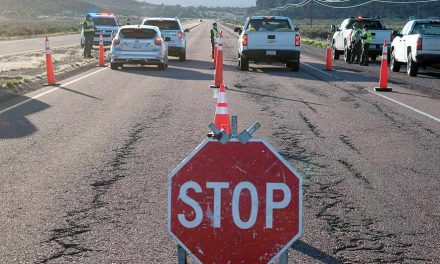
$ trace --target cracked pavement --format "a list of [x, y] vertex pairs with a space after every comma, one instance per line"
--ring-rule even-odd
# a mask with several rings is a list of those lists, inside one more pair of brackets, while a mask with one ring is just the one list
[[[169, 70], [162, 72], [153, 67], [128, 67], [122, 71], [104, 70], [68, 86], [70, 90], [60, 89], [0, 115], [0, 169], [2, 173], [0, 223], [0, 263], [177, 263], [177, 248], [166, 232], [167, 210], [167, 176], [205, 137], [214, 114], [215, 102], [208, 87], [213, 78], [209, 60], [210, 46], [207, 39], [210, 24], [206, 22], [189, 33], [188, 61], [183, 63], [171, 58]], [[277, 149], [304, 177], [304, 235], [289, 251], [289, 263], [439, 263], [440, 241], [440, 183], [439, 179], [440, 145], [440, 124], [368, 92], [378, 81], [373, 67], [361, 73], [346, 68], [340, 63], [336, 64], [335, 78], [301, 64], [300, 72], [291, 72], [278, 65], [252, 65], [249, 72], [237, 71], [236, 36], [225, 28], [225, 79], [230, 112], [236, 115], [241, 130], [258, 120], [262, 125], [256, 135], [268, 139]], [[398, 99], [438, 116], [440, 112], [439, 94], [421, 89], [431, 82], [422, 76], [419, 89], [408, 89], [415, 84], [404, 77], [393, 83]], [[318, 51], [304, 47], [301, 62], [321, 68], [322, 62]], [[50, 88], [44, 89], [0, 103], [1, 110]]]

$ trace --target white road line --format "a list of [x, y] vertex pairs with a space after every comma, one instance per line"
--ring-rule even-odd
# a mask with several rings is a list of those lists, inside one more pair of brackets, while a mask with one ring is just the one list
[[[373, 94], [377, 95], [381, 97], [397, 104], [413, 111], [431, 119], [435, 121], [440, 123], [440, 118], [438, 118], [430, 114], [413, 107], [384, 95], [372, 90], [366, 89], [369, 92]], [[350, 82], [341, 78], [324, 71], [316, 68], [303, 62], [300, 63], [308, 67], [326, 75], [337, 79], [345, 82], [348, 84], [352, 84], [352, 82]]]
[[438, 118], [432, 115], [422, 111], [410, 106], [396, 100], [381, 94], [377, 93], [378, 92], [368, 90], [369, 92], [377, 95], [395, 103], [407, 108], [413, 111], [425, 116], [434, 120], [440, 123], [440, 118]]
[[[4, 109], [0, 110], [0, 114], [2, 114], [18, 107], [24, 104], [39, 98], [45, 95], [53, 92], [61, 88], [59, 87], [54, 87], [54, 88], [34, 96], [16, 104]], [[107, 69], [108, 68], [103, 68], [96, 71], [90, 73], [86, 75], [80, 77], [69, 82], [62, 84], [62, 86], [67, 86], [72, 84], [89, 77], [102, 71]]]
[[[46, 50], [44, 49], [37, 49], [39, 50], [23, 51], [25, 52], [12, 53], [8, 54], [0, 55], [0, 58], [5, 57], [15, 56], [20, 55], [31, 53], [38, 52], [43, 52]], [[52, 50], [61, 48], [65, 48], [70, 47], [79, 46], [79, 44], [71, 44], [69, 45], [59, 46], [51, 47]]]

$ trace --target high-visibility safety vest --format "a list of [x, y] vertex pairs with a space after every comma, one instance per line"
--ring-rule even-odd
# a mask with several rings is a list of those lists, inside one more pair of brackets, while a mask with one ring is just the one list
[[362, 43], [365, 44], [370, 44], [372, 41], [372, 36], [371, 32], [368, 31], [364, 31], [363, 34]]
[[352, 35], [352, 41], [357, 41], [359, 38], [361, 34], [362, 33], [360, 29], [354, 29]]
[[94, 34], [95, 30], [95, 26], [93, 21], [84, 20], [83, 27], [84, 33], [89, 34]]
[[213, 27], [210, 32], [211, 43], [212, 42], [214, 42], [217, 34], [218, 34], [218, 30], [217, 29]]

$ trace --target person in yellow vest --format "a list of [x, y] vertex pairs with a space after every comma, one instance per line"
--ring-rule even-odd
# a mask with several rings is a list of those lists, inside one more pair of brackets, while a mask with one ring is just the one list
[[218, 27], [217, 29], [217, 24], [218, 23], [214, 22], [210, 31], [210, 37], [212, 49], [212, 58], [214, 58], [214, 54], [215, 40], [219, 34]]
[[367, 66], [369, 65], [369, 57], [368, 50], [369, 52], [369, 47], [372, 41], [372, 35], [370, 31], [368, 30], [368, 26], [366, 25], [364, 25], [363, 32], [361, 36], [362, 42], [362, 52], [360, 65]]
[[362, 46], [360, 37], [362, 33], [360, 26], [358, 22], [355, 22], [353, 25], [353, 29], [351, 39], [352, 37], [351, 44], [352, 48], [351, 49], [351, 58], [349, 62], [347, 63], [359, 63], [360, 61], [361, 54], [362, 50]]
[[90, 14], [87, 14], [85, 19], [83, 23], [83, 29], [85, 41], [84, 52], [84, 58], [92, 58], [91, 51], [93, 47], [95, 32], [95, 27], [94, 23]]

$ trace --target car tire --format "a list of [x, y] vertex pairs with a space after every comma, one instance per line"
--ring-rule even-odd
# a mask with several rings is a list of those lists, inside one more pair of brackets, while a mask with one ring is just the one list
[[81, 40], [80, 47], [81, 45], [81, 49], [84, 49], [85, 45]]
[[390, 68], [392, 72], [398, 72], [400, 71], [401, 65], [395, 58], [395, 52], [393, 51], [391, 55], [390, 64]]
[[249, 60], [244, 58], [240, 57], [240, 61], [239, 63], [241, 72], [242, 71], [248, 71], [249, 69]]
[[416, 77], [418, 73], [419, 68], [418, 64], [414, 61], [412, 59], [412, 52], [409, 52], [408, 57], [407, 70], [407, 74], [412, 77]]
[[333, 60], [339, 60], [340, 55], [336, 49], [335, 46], [332, 46], [332, 52]]
[[287, 62], [286, 65], [290, 70], [295, 72], [299, 71], [299, 66], [300, 62], [298, 61], [294, 62]]
[[179, 61], [181, 62], [185, 62], [186, 60], [186, 51], [183, 52], [183, 53], [179, 55]]
[[112, 63], [110, 65], [112, 70], [118, 70], [119, 66], [118, 64]]
[[166, 70], [166, 63], [162, 64], [160, 64], [158, 65], [158, 69], [162, 71]]
[[349, 62], [351, 58], [351, 49], [347, 48], [349, 47], [347, 45], [344, 50], [344, 60], [345, 62]]

